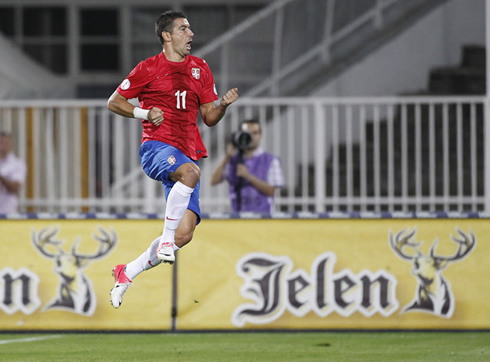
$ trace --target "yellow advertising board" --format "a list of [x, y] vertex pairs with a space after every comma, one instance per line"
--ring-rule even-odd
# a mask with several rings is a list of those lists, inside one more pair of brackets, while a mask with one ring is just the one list
[[160, 265], [139, 275], [125, 294], [122, 306], [116, 310], [109, 303], [109, 292], [115, 283], [110, 271], [116, 264], [125, 264], [139, 256], [162, 231], [162, 221], [157, 219], [107, 218], [94, 219], [46, 219], [0, 220], [0, 330], [158, 330], [335, 329], [490, 329], [490, 283], [487, 278], [490, 271], [490, 221], [478, 218], [410, 219], [205, 219], [197, 228], [192, 242], [177, 253], [175, 278], [172, 266]]
[[490, 221], [483, 219], [366, 219], [268, 220], [246, 220], [206, 221], [196, 233], [191, 246], [179, 255], [178, 302], [177, 329], [392, 329], [488, 329], [490, 325], [490, 283], [487, 277], [490, 272]]
[[162, 231], [162, 222], [158, 220], [38, 220], [29, 219], [25, 220], [0, 220], [0, 330], [169, 330], [171, 326], [171, 309], [172, 271], [170, 266], [154, 268], [140, 275], [133, 288], [129, 287], [121, 307], [116, 310], [110, 305], [110, 291], [114, 285], [111, 269], [118, 264], [125, 264], [139, 256]]

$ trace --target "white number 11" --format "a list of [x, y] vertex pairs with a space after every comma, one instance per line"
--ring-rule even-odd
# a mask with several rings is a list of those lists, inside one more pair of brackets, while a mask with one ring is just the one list
[[186, 97], [187, 91], [182, 91], [184, 92], [178, 91], [175, 94], [175, 95], [177, 99], [177, 103], [176, 108], [179, 109], [186, 109]]

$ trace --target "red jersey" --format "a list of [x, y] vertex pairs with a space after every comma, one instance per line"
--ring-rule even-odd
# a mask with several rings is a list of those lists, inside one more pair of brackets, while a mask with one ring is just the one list
[[149, 58], [139, 63], [117, 89], [120, 94], [129, 99], [138, 97], [141, 108], [146, 109], [157, 107], [163, 110], [164, 122], [159, 126], [154, 126], [150, 121], [142, 120], [143, 130], [142, 141], [157, 140], [171, 145], [179, 149], [191, 159], [196, 160], [207, 156], [207, 152], [198, 129], [196, 121], [200, 105], [212, 102], [218, 99], [212, 74], [206, 62], [199, 58], [188, 55], [183, 62], [174, 62], [168, 61], [163, 52], [157, 55]]

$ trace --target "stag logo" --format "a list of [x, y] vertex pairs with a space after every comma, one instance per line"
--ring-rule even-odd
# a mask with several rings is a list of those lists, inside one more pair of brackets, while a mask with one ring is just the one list
[[94, 234], [93, 237], [99, 244], [98, 250], [92, 254], [88, 255], [79, 253], [78, 249], [80, 238], [77, 238], [73, 243], [70, 253], [65, 252], [61, 247], [64, 241], [55, 239], [59, 230], [57, 227], [53, 229], [47, 228], [42, 229], [37, 235], [33, 229], [32, 234], [32, 242], [41, 255], [55, 262], [55, 266], [54, 271], [59, 277], [60, 282], [57, 295], [52, 301], [45, 306], [44, 310], [51, 309], [58, 309], [67, 310], [81, 315], [90, 316], [95, 312], [96, 306], [96, 297], [91, 282], [85, 275], [83, 270], [90, 262], [100, 259], [108, 254], [115, 247], [117, 240], [114, 230], [110, 233], [99, 227], [99, 235]]
[[[394, 235], [390, 230], [390, 245], [396, 254], [402, 259], [412, 261], [413, 268], [411, 274], [417, 278], [418, 284], [415, 299], [403, 309], [403, 312], [414, 310], [424, 311], [430, 313], [443, 317], [450, 318], [454, 311], [455, 304], [453, 295], [450, 284], [442, 275], [442, 271], [447, 267], [449, 263], [458, 261], [466, 257], [474, 248], [476, 244], [476, 239], [473, 232], [465, 233], [457, 228], [458, 237], [451, 235], [451, 239], [458, 244], [458, 248], [454, 255], [446, 257], [436, 255], [437, 238], [432, 244], [429, 255], [425, 255], [420, 251], [419, 247], [422, 243], [413, 240], [417, 230], [415, 227], [412, 231], [405, 229]], [[414, 251], [410, 255], [403, 250], [408, 247]]]

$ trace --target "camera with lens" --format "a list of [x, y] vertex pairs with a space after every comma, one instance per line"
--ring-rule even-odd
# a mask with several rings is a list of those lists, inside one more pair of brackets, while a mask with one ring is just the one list
[[251, 146], [252, 141], [252, 137], [250, 133], [243, 131], [238, 131], [240, 132], [233, 133], [231, 136], [231, 141], [234, 146], [239, 150], [244, 151], [250, 148]]

